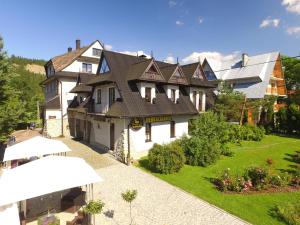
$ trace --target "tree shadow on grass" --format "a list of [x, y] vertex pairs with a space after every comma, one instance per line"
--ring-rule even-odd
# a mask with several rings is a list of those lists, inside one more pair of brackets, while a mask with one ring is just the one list
[[282, 223], [286, 224], [282, 217], [278, 214], [278, 211], [276, 206], [273, 206], [273, 207], [269, 209], [267, 213], [268, 213], [268, 215], [272, 217], [278, 221], [282, 222]]
[[293, 154], [286, 153], [284, 159], [285, 160], [289, 161], [290, 162], [294, 163], [295, 164], [290, 164], [288, 169], [280, 169], [281, 172], [286, 172], [292, 174], [296, 173], [298, 169], [299, 171], [300, 169], [300, 151], [297, 151]]

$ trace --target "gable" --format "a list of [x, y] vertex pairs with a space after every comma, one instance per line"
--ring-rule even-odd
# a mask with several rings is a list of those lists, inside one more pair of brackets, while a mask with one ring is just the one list
[[150, 63], [148, 66], [141, 76], [140, 78], [143, 80], [158, 81], [163, 81], [165, 80], [162, 75], [158, 67], [152, 59]]
[[204, 65], [203, 68], [204, 74], [207, 80], [210, 81], [217, 80], [217, 78], [214, 72], [207, 61], [206, 59], [203, 64]]
[[183, 84], [188, 84], [187, 81], [186, 77], [184, 76], [183, 72], [179, 66], [177, 66], [169, 80], [170, 83]]
[[196, 78], [199, 79], [204, 80], [204, 76], [203, 72], [200, 68], [200, 65], [199, 65], [193, 75], [192, 78]]

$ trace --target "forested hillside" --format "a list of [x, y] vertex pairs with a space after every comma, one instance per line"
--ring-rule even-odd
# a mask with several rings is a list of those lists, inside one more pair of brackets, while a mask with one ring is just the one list
[[42, 71], [41, 66], [45, 64], [45, 60], [23, 58], [14, 56], [8, 57], [7, 53], [3, 51], [3, 41], [0, 36], [0, 142], [5, 141], [7, 137], [13, 130], [25, 127], [27, 123], [38, 120], [38, 105], [44, 102], [43, 91], [39, 83], [45, 79], [45, 74], [35, 73], [28, 70], [28, 68], [40, 68], [36, 71]]

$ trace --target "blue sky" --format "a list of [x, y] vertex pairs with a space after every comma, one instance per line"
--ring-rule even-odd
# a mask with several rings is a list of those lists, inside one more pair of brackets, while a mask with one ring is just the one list
[[153, 50], [154, 57], [160, 60], [167, 59], [172, 62], [178, 57], [181, 62], [187, 63], [205, 55], [222, 60], [230, 59], [244, 52], [251, 55], [276, 50], [291, 56], [298, 55], [300, 51], [300, 0], [229, 0], [225, 1], [217, 0], [204, 1], [200, 0], [129, 0], [125, 1], [109, 0], [105, 1], [95, 0], [76, 1], [66, 0], [53, 0], [49, 1], [39, 0], [1, 0], [0, 11], [0, 34], [4, 37], [5, 47], [8, 53], [27, 57], [47, 59], [65, 52], [69, 46], [74, 48], [75, 39], [79, 38], [86, 45], [97, 39], [103, 42], [116, 51], [143, 51], [148, 54]]

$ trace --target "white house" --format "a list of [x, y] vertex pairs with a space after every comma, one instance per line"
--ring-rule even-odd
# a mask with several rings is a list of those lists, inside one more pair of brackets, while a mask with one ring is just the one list
[[200, 63], [183, 66], [156, 61], [154, 58], [149, 59], [142, 57], [134, 56], [103, 50], [101, 56], [98, 73], [94, 78], [86, 82], [79, 82], [72, 91], [78, 95], [68, 108], [68, 116], [71, 136], [84, 139], [92, 144], [113, 152], [116, 157], [125, 161], [131, 158], [137, 158], [147, 153], [154, 143], [167, 143], [188, 133], [188, 123], [195, 115], [205, 111], [206, 101], [205, 94], [208, 89], [214, 87], [206, 79]]
[[89, 75], [92, 79], [92, 75], [97, 73], [98, 66], [101, 53], [103, 46], [98, 40], [85, 47], [80, 47], [80, 40], [76, 40], [76, 48], [74, 51], [69, 46], [67, 53], [53, 58], [48, 61], [45, 66], [47, 79], [42, 82], [44, 89], [45, 98], [44, 111], [44, 131], [46, 131], [49, 136], [54, 137], [61, 136], [59, 135], [69, 136], [69, 129], [67, 115], [67, 110], [68, 106], [74, 97], [74, 93], [70, 92], [75, 86], [81, 74], [83, 74], [87, 80]]

